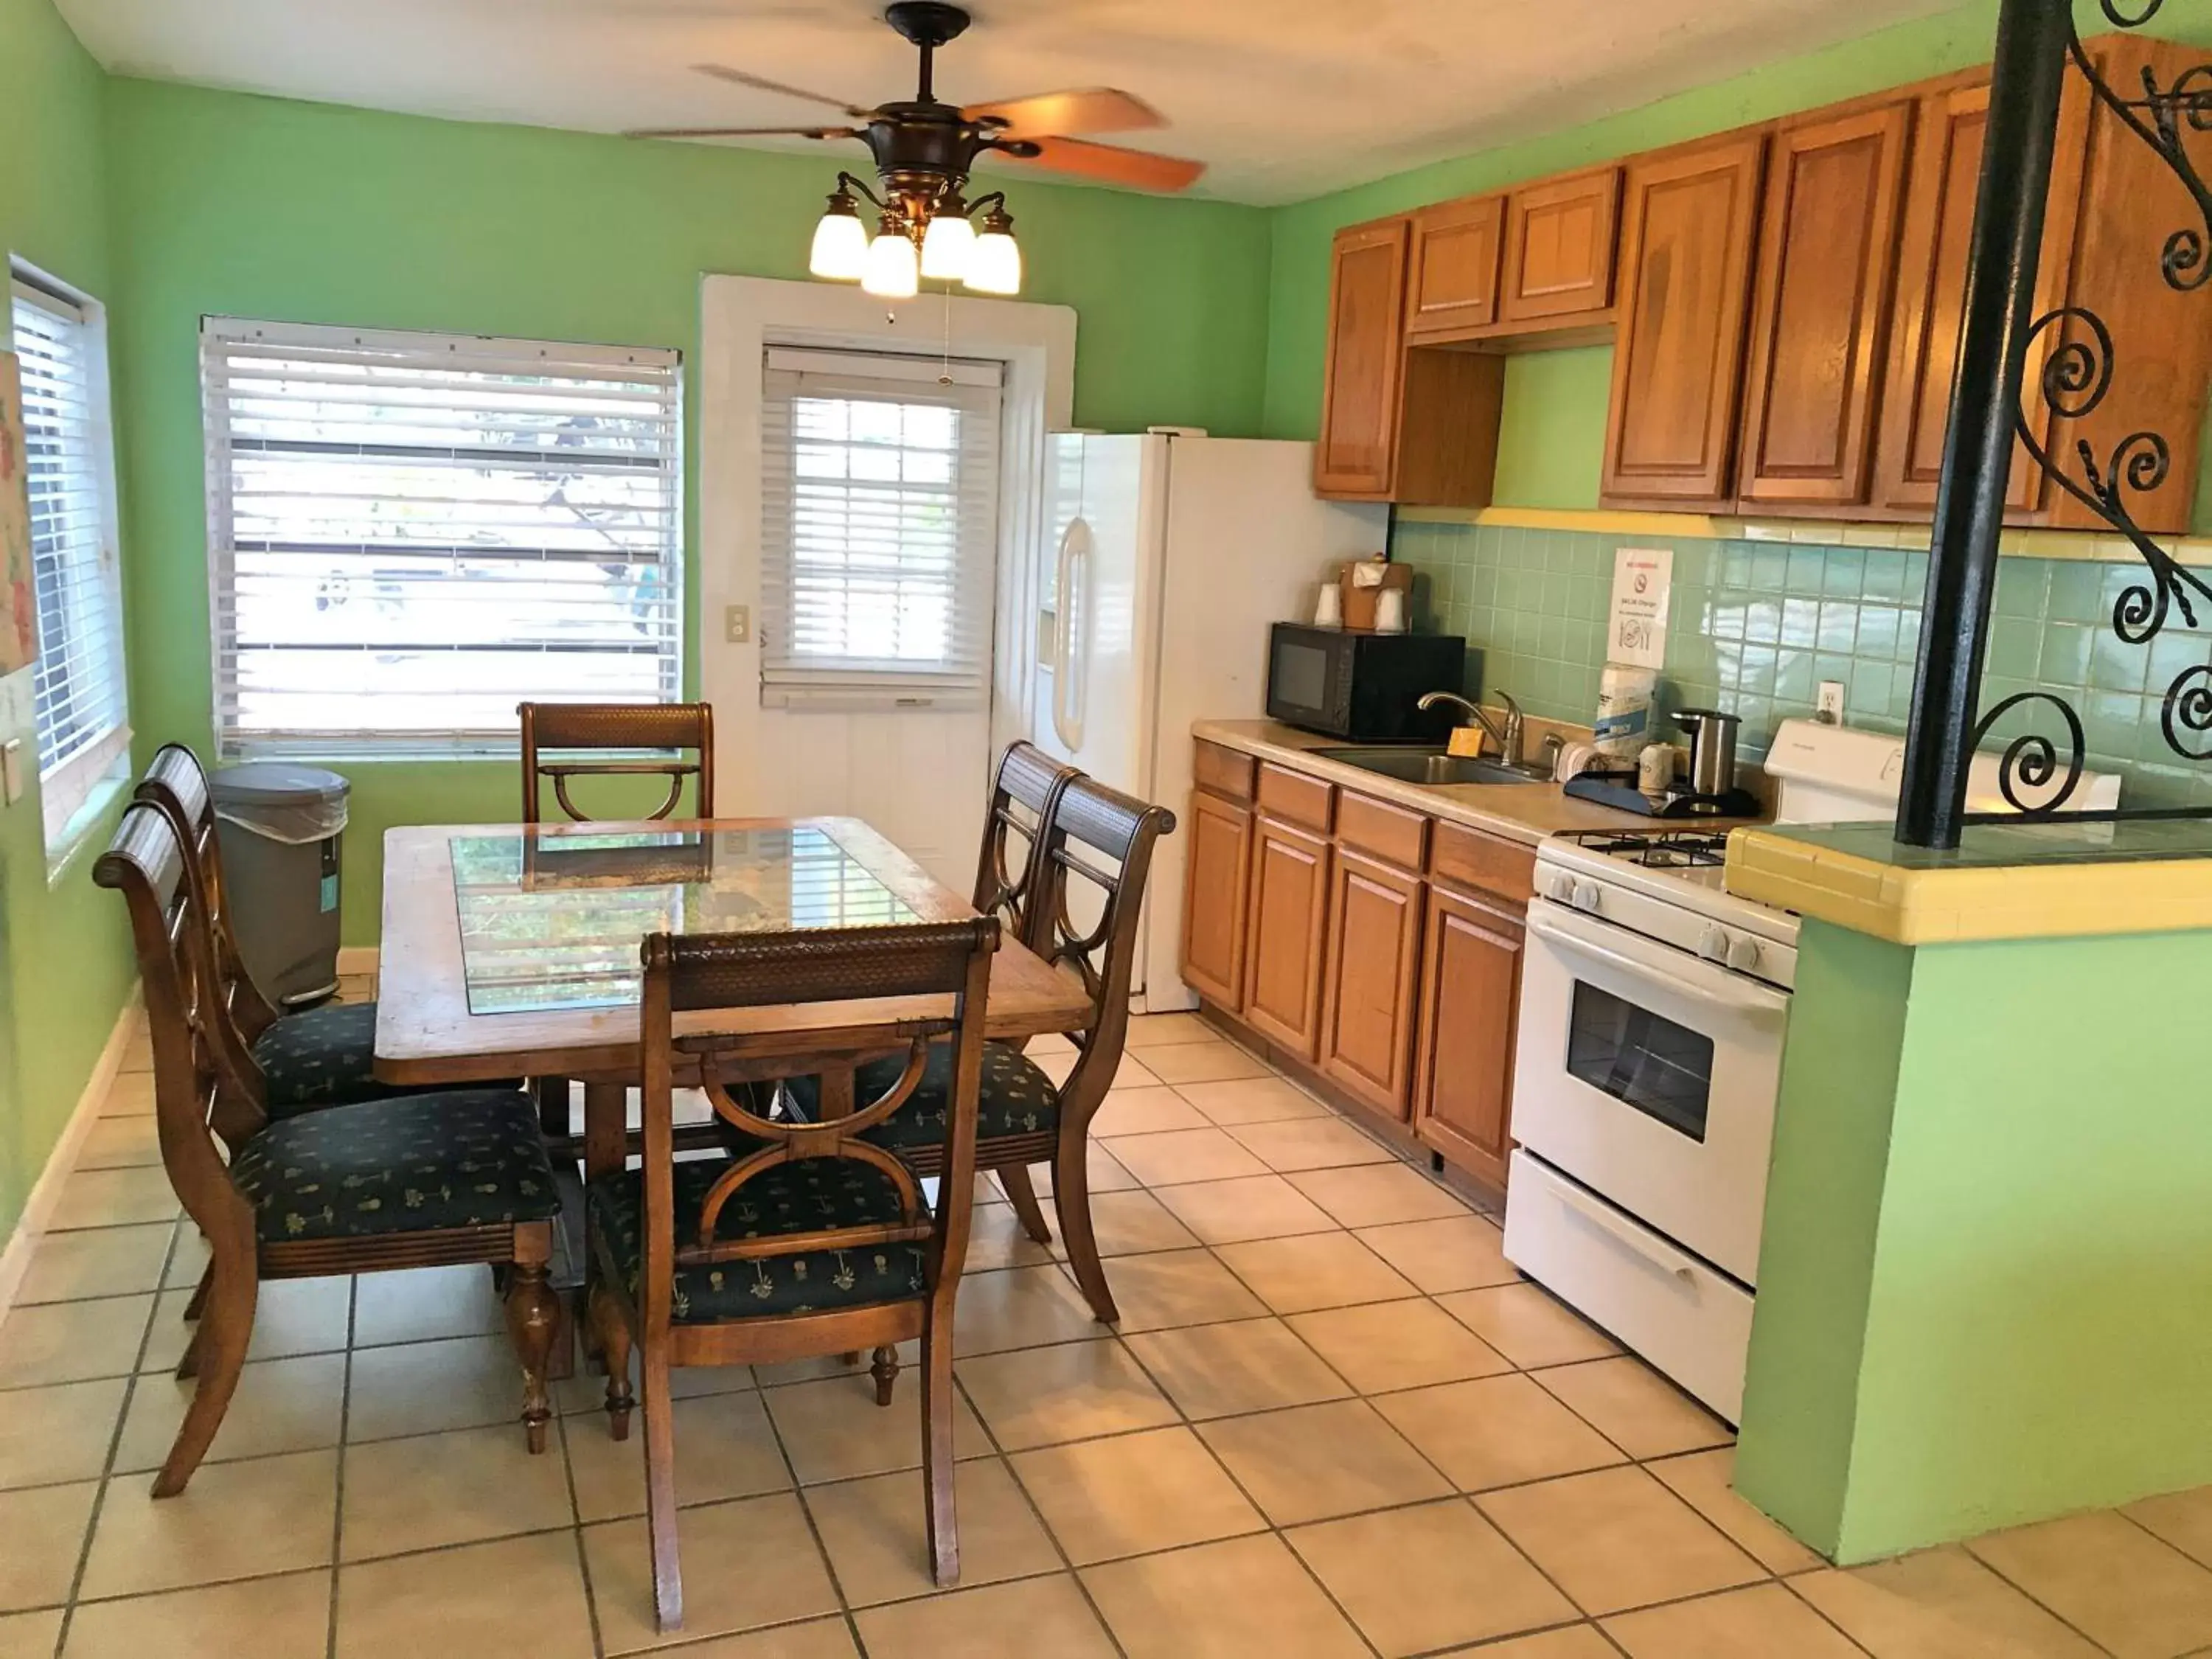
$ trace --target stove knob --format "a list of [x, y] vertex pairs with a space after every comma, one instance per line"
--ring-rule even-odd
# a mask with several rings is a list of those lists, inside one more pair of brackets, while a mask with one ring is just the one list
[[1573, 883], [1571, 902], [1576, 909], [1589, 914], [1598, 914], [1601, 908], [1602, 890], [1597, 884], [1587, 881]]
[[1729, 945], [1727, 953], [1727, 963], [1729, 968], [1742, 972], [1755, 972], [1760, 964], [1761, 954], [1759, 942], [1751, 936], [1737, 938]]
[[1729, 956], [1730, 940], [1726, 932], [1717, 925], [1709, 925], [1705, 930], [1698, 944], [1698, 954], [1705, 961], [1725, 964]]
[[1543, 888], [1543, 896], [1553, 901], [1563, 903], [1571, 903], [1576, 883], [1571, 875], [1563, 872], [1552, 872], [1547, 873]]

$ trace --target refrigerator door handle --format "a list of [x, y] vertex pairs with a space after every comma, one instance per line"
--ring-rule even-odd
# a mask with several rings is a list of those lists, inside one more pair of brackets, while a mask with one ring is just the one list
[[1083, 738], [1085, 683], [1088, 670], [1088, 644], [1091, 623], [1087, 586], [1091, 569], [1091, 529], [1080, 516], [1072, 522], [1060, 544], [1056, 608], [1053, 717], [1055, 733], [1071, 754], [1080, 748]]

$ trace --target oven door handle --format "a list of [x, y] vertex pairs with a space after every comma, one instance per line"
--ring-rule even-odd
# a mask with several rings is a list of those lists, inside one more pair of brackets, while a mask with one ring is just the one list
[[1613, 1213], [1608, 1207], [1563, 1181], [1552, 1184], [1552, 1195], [1583, 1219], [1656, 1267], [1689, 1284], [1695, 1284], [1698, 1277], [1692, 1259]]
[[1662, 945], [1670, 956], [1680, 957], [1681, 973], [1668, 975], [1666, 965], [1637, 957], [1598, 941], [1539, 901], [1531, 904], [1526, 920], [1528, 932], [1573, 952], [1647, 979], [1664, 974], [1669, 992], [1741, 1015], [1776, 1018], [1787, 1011], [1787, 994], [1744, 983], [1741, 988], [1706, 983], [1702, 975], [1689, 970], [1692, 965], [1717, 978], [1725, 972]]

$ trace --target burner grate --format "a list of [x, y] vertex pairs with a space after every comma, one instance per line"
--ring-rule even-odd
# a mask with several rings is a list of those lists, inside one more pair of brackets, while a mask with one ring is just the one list
[[1716, 868], [1725, 863], [1726, 835], [1705, 832], [1680, 831], [1648, 834], [1621, 834], [1601, 831], [1578, 836], [1575, 838], [1583, 848], [1648, 868], [1661, 869]]

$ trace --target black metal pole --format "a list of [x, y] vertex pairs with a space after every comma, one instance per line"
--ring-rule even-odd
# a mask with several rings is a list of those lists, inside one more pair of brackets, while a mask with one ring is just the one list
[[2002, 0], [1978, 193], [1970, 244], [1962, 323], [1936, 511], [1920, 643], [1895, 835], [1900, 842], [1949, 850], [1959, 843], [1975, 727], [1977, 704], [2030, 330], [2060, 96], [2071, 28], [2069, 0]]

